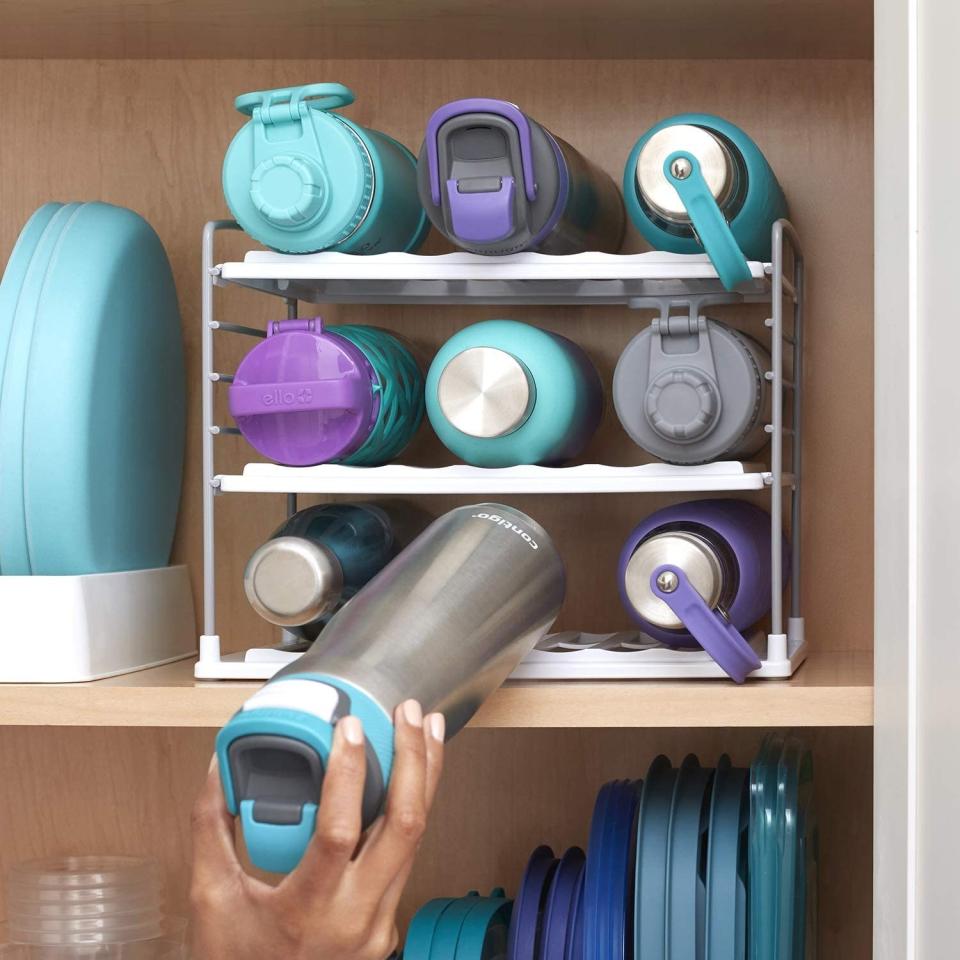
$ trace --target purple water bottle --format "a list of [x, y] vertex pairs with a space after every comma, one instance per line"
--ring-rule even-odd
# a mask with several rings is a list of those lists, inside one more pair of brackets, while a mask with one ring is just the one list
[[[761, 660], [742, 634], [769, 613], [771, 603], [770, 514], [751, 504], [736, 500], [702, 500], [670, 506], [651, 515], [632, 532], [620, 555], [618, 579], [623, 605], [647, 635], [672, 647], [703, 647], [736, 682], [742, 682], [748, 673], [761, 667]], [[789, 548], [784, 541], [784, 587], [789, 573]]]
[[346, 325], [328, 327], [318, 318], [271, 322], [267, 338], [256, 345], [240, 363], [229, 391], [229, 409], [244, 437], [260, 453], [279, 463], [298, 467], [337, 461], [356, 466], [377, 466], [396, 458], [412, 439], [424, 416], [423, 375], [409, 348], [390, 333], [373, 327]]

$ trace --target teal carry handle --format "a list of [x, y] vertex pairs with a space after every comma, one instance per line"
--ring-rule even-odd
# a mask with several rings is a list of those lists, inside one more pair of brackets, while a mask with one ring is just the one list
[[677, 151], [666, 158], [664, 165], [664, 175], [677, 191], [687, 210], [697, 235], [715, 267], [725, 289], [732, 290], [750, 280], [752, 276], [746, 259], [703, 176], [699, 161], [693, 154], [683, 151]]
[[[269, 117], [271, 121], [294, 120], [301, 116], [301, 104], [306, 108], [327, 111], [352, 104], [355, 99], [354, 93], [345, 85], [338, 83], [316, 83], [295, 87], [281, 88], [265, 91], [255, 91], [238, 96], [235, 100], [235, 108], [244, 115], [253, 116], [258, 107], [263, 118]], [[277, 112], [283, 116], [275, 116]]]

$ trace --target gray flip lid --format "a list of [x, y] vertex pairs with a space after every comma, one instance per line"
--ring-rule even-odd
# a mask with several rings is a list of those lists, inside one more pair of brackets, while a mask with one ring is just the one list
[[759, 343], [719, 322], [701, 317], [692, 322], [686, 316], [657, 320], [629, 343], [617, 363], [613, 384], [614, 405], [625, 430], [638, 445], [660, 459], [681, 464], [694, 464], [753, 455], [765, 444], [764, 415], [769, 404], [770, 389], [764, 373], [771, 368], [769, 354]]

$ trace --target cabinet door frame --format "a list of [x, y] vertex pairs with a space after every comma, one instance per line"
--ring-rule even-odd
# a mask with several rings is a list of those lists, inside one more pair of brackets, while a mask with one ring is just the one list
[[956, 594], [960, 516], [956, 479], [960, 470], [960, 391], [954, 358], [960, 357], [960, 323], [954, 303], [960, 238], [960, 192], [951, 185], [960, 152], [956, 55], [960, 39], [960, 11], [952, 0], [875, 0], [875, 295], [876, 299], [875, 516], [875, 806], [874, 953], [876, 960], [935, 960], [955, 953], [955, 864], [960, 856], [960, 829], [954, 824], [960, 799], [960, 772], [954, 759], [960, 727], [960, 651]]

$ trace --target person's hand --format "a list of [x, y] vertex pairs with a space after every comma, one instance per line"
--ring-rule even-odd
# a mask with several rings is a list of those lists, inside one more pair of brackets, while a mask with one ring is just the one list
[[191, 891], [191, 960], [385, 960], [397, 946], [396, 911], [422, 837], [438, 785], [443, 759], [444, 717], [436, 713], [423, 719], [420, 705], [409, 700], [397, 709], [395, 717], [395, 758], [385, 813], [361, 840], [361, 805], [366, 763], [362, 725], [357, 717], [346, 717], [336, 724], [333, 746], [325, 774], [315, 834], [299, 866], [275, 887], [248, 875], [238, 861], [233, 818], [226, 808], [215, 760], [192, 814], [194, 853]]

